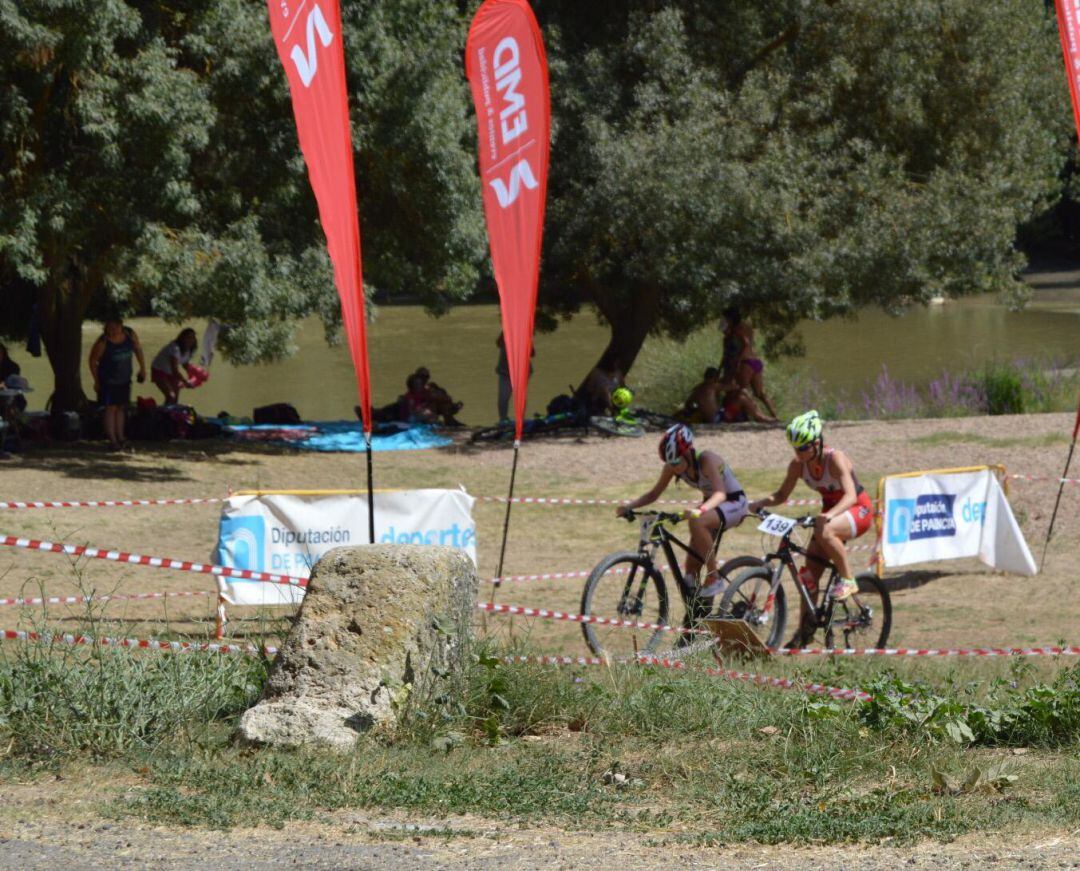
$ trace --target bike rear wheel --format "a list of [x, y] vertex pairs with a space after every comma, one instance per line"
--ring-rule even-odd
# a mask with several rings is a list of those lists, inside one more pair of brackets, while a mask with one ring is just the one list
[[765, 565], [749, 569], [738, 576], [723, 596], [719, 609], [722, 617], [744, 620], [764, 646], [771, 648], [780, 647], [786, 623], [786, 599], [783, 584], [778, 585], [774, 597], [771, 593], [772, 571]]
[[844, 600], [834, 602], [830, 621], [825, 633], [826, 648], [882, 648], [886, 646], [891, 627], [891, 598], [882, 581], [872, 572], [863, 572], [856, 576], [859, 592]]
[[[581, 615], [621, 621], [668, 625], [668, 596], [663, 576], [649, 560], [635, 552], [622, 552], [608, 555], [594, 568], [586, 582], [581, 601]], [[633, 658], [637, 653], [653, 653], [666, 633], [662, 630], [589, 623], [582, 623], [582, 630], [589, 649], [597, 656]]]

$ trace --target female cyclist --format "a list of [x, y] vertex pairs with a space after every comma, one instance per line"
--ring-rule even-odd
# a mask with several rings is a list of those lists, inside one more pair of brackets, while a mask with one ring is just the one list
[[[820, 557], [824, 555], [836, 565], [839, 575], [831, 592], [835, 599], [842, 600], [857, 592], [858, 588], [851, 571], [845, 543], [865, 533], [873, 522], [873, 505], [869, 495], [859, 483], [850, 460], [843, 451], [824, 447], [822, 423], [817, 411], [810, 411], [794, 418], [786, 428], [787, 437], [795, 452], [795, 458], [790, 462], [784, 481], [771, 496], [751, 502], [749, 509], [753, 513], [761, 508], [785, 503], [800, 477], [809, 487], [818, 491], [822, 498], [823, 510], [815, 519], [814, 534], [807, 553]], [[809, 559], [807, 566], [816, 585], [825, 567], [824, 563]]]
[[731, 469], [717, 453], [707, 450], [695, 451], [692, 431], [681, 423], [667, 429], [661, 439], [658, 451], [665, 464], [655, 485], [646, 493], [634, 500], [616, 508], [616, 516], [622, 516], [626, 511], [653, 503], [663, 492], [674, 477], [701, 491], [704, 499], [688, 519], [691, 542], [685, 568], [687, 581], [696, 585], [703, 559], [707, 562], [708, 573], [705, 586], [697, 591], [700, 598], [718, 595], [722, 583], [716, 575], [716, 555], [712, 540], [726, 529], [737, 526], [748, 513], [747, 498]]

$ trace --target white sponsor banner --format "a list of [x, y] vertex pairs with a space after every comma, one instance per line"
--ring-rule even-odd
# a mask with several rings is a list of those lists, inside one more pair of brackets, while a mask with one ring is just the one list
[[987, 469], [970, 472], [929, 474], [913, 477], [887, 477], [885, 481], [885, 499], [882, 549], [885, 567], [892, 567], [931, 561], [973, 557], [996, 569], [1031, 576], [1036, 574], [1037, 568], [994, 471]]
[[[369, 544], [368, 508], [366, 495], [339, 495], [320, 497], [284, 495], [241, 495], [228, 498], [221, 513], [218, 544], [212, 559], [218, 565], [307, 578], [318, 559], [334, 547]], [[374, 497], [376, 543], [443, 545], [462, 549], [476, 562], [476, 526], [472, 517], [473, 497], [461, 490], [426, 489], [420, 490], [377, 492]], [[300, 601], [305, 591], [297, 586], [258, 581], [218, 577], [220, 595], [230, 604], [286, 604]]]

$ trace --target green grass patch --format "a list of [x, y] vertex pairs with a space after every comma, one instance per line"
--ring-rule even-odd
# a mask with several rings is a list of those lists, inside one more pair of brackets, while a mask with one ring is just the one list
[[263, 664], [247, 658], [204, 655], [151, 655], [6, 646], [0, 652], [0, 746], [9, 748], [0, 768], [20, 778], [90, 765], [126, 766], [135, 780], [110, 812], [158, 823], [220, 827], [284, 824], [350, 808], [398, 809], [439, 817], [468, 813], [494, 819], [552, 824], [572, 829], [618, 828], [713, 845], [742, 841], [812, 843], [951, 837], [968, 831], [1016, 825], [1056, 827], [1080, 825], [1080, 668], [1012, 661], [1003, 670], [988, 662], [909, 664], [921, 680], [882, 668], [883, 663], [842, 659], [758, 663], [752, 667], [804, 681], [865, 687], [874, 694], [868, 703], [844, 703], [724, 680], [702, 673], [620, 666], [602, 670], [505, 664], [499, 651], [480, 649], [462, 680], [460, 698], [408, 705], [395, 731], [361, 737], [352, 753], [243, 747], [231, 738], [239, 713], [256, 698], [264, 678]]

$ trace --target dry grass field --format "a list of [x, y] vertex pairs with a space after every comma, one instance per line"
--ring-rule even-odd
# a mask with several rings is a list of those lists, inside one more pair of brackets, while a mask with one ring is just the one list
[[[0, 467], [3, 500], [86, 500], [221, 497], [231, 488], [331, 488], [364, 485], [364, 457], [212, 443], [141, 444], [134, 455], [109, 454], [94, 445], [34, 451]], [[1067, 485], [1045, 569], [1034, 580], [1002, 575], [972, 560], [915, 567], [913, 587], [895, 591], [892, 645], [920, 647], [1047, 644], [1076, 640], [1080, 611], [1074, 591], [1076, 558], [1080, 550], [1080, 487]], [[880, 474], [985, 463], [1003, 463], [1010, 474], [1056, 478], [1063, 464], [1071, 421], [1065, 414], [1023, 417], [842, 423], [829, 427], [829, 442], [848, 451], [863, 482], [872, 490]], [[208, 561], [217, 537], [218, 504], [156, 507], [4, 510], [0, 515], [2, 533], [189, 560]], [[652, 435], [642, 439], [568, 438], [524, 443], [516, 494], [614, 500], [635, 496], [649, 487], [660, 469]], [[517, 505], [513, 509], [504, 575], [586, 571], [608, 552], [634, 548], [637, 529], [614, 518], [612, 506]], [[215, 590], [208, 576], [5, 548], [0, 553], [0, 597]], [[506, 447], [475, 447], [464, 442], [436, 451], [378, 454], [375, 459], [376, 485], [393, 488], [462, 486], [476, 496], [505, 494], [512, 452]], [[93, 609], [99, 631], [129, 636], [204, 637], [213, 632], [213, 595], [199, 598], [116, 602]], [[752, 497], [775, 487], [789, 453], [778, 429], [743, 427], [699, 432], [699, 442], [725, 456]], [[535, 651], [574, 654], [586, 652], [579, 626], [495, 615], [484, 621], [487, 633], [510, 633]], [[1010, 501], [1037, 559], [1057, 490], [1051, 480], [1010, 480]], [[498, 602], [577, 611], [583, 579], [505, 583], [496, 595]], [[55, 627], [82, 628], [88, 615], [85, 606], [50, 606], [46, 609], [0, 609], [2, 629], [45, 623]], [[478, 500], [479, 575], [484, 580], [495, 574], [504, 504]], [[288, 612], [232, 608], [230, 637], [263, 637], [281, 629], [275, 619]], [[761, 535], [748, 522], [725, 538], [721, 555], [761, 554]], [[664, 497], [689, 499], [689, 489], [675, 484]], [[490, 585], [482, 579], [480, 596], [490, 597]], [[795, 497], [812, 495], [800, 487]]]

